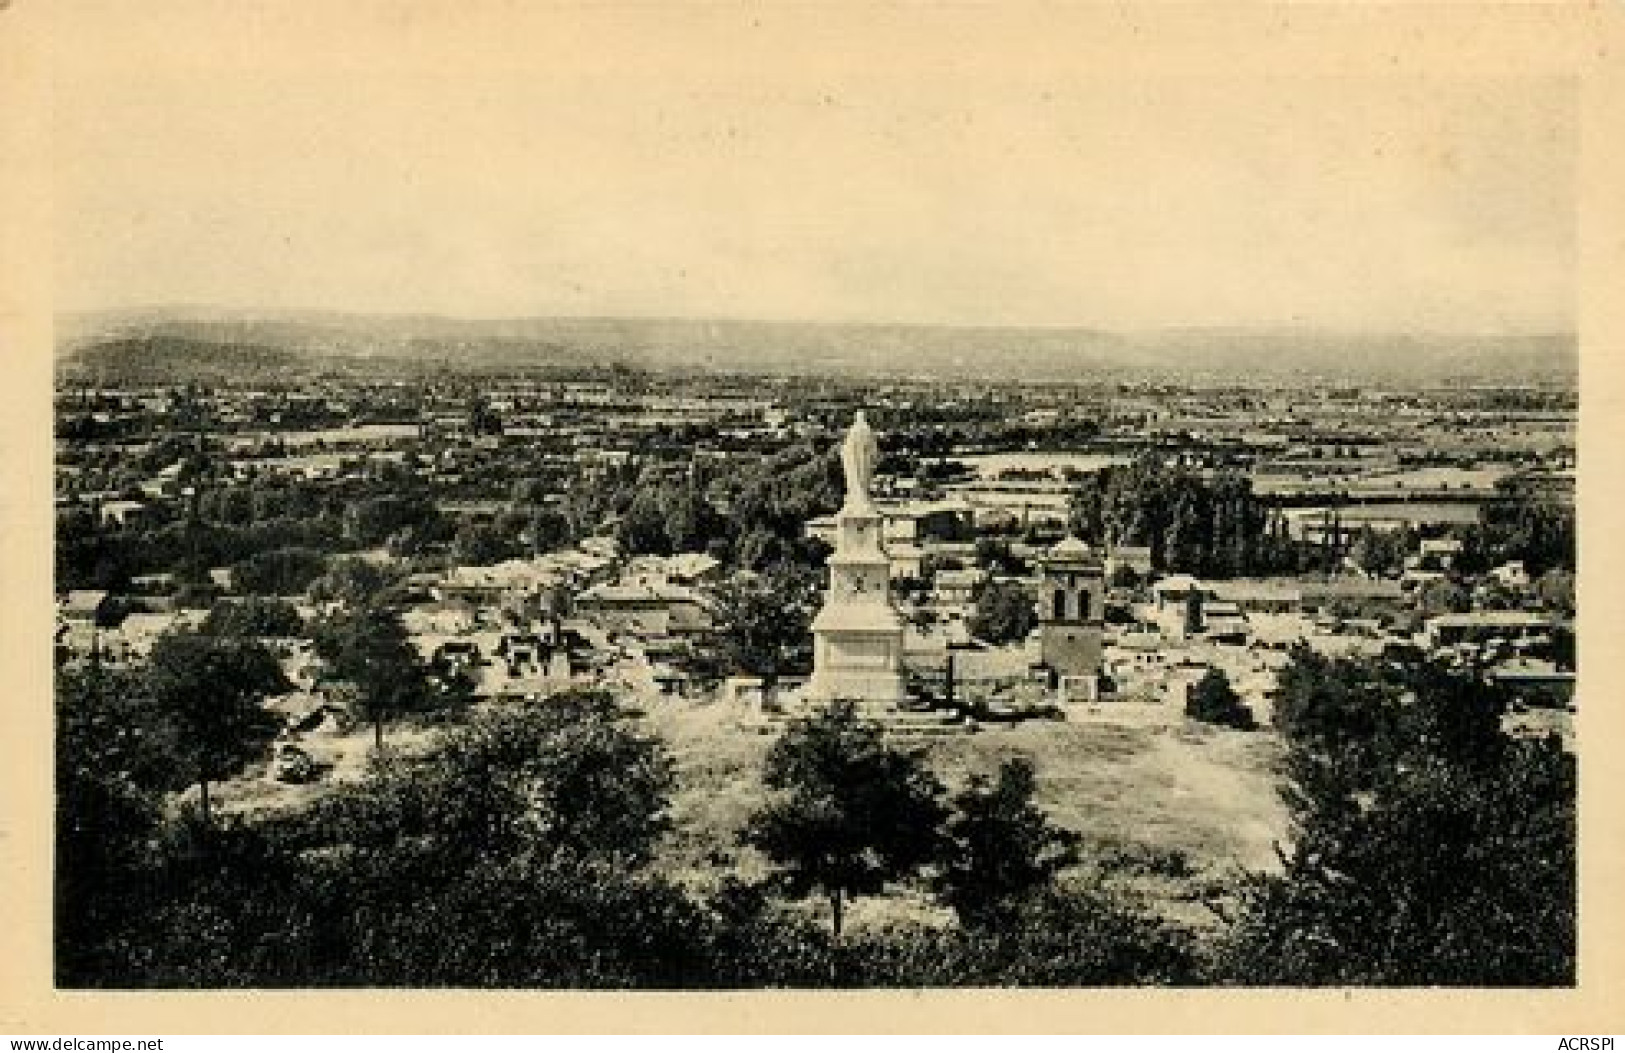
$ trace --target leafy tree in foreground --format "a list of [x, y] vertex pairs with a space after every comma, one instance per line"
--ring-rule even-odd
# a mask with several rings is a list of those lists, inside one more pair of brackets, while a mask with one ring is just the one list
[[1124, 898], [1096, 888], [1048, 888], [1011, 903], [996, 926], [965, 928], [942, 928], [903, 924], [856, 936], [845, 948], [843, 984], [852, 986], [919, 987], [1059, 987], [1190, 984], [1197, 975], [1191, 934]]
[[811, 648], [811, 591], [806, 582], [788, 574], [774, 574], [751, 579], [736, 579], [717, 591], [715, 616], [723, 659], [733, 669], [762, 678], [765, 689], [770, 690], [782, 674], [803, 665]]
[[1007, 914], [1012, 902], [1050, 885], [1056, 873], [1076, 860], [1077, 835], [1052, 825], [1045, 813], [1032, 803], [1036, 787], [1034, 765], [1022, 757], [1003, 762], [996, 783], [978, 775], [954, 800], [955, 814], [947, 823], [944, 865], [935, 883], [942, 900], [955, 911], [967, 926], [993, 925]]
[[1299, 645], [1278, 678], [1279, 694], [1274, 707], [1274, 723], [1293, 748], [1289, 759], [1300, 774], [1310, 766], [1336, 770], [1358, 788], [1367, 787], [1388, 770], [1419, 757], [1439, 756], [1469, 766], [1493, 764], [1507, 741], [1499, 726], [1507, 703], [1502, 691], [1444, 669], [1420, 655], [1396, 650], [1380, 659], [1331, 658]]
[[155, 643], [144, 678], [147, 691], [158, 714], [168, 726], [183, 779], [199, 786], [201, 814], [206, 825], [210, 818], [209, 784], [230, 776], [263, 752], [277, 731], [278, 721], [260, 706], [265, 697], [288, 687], [275, 658], [258, 642], [236, 637], [219, 637], [190, 632], [166, 634]]
[[54, 876], [56, 971], [57, 983], [70, 986], [95, 972], [97, 941], [126, 922], [135, 908], [130, 892], [141, 885], [148, 843], [161, 817], [156, 789], [166, 788], [173, 776], [174, 756], [135, 672], [94, 668], [58, 674], [56, 695], [55, 834]]
[[1253, 713], [1234, 690], [1222, 670], [1211, 668], [1192, 686], [1186, 703], [1185, 712], [1188, 717], [1205, 722], [1241, 730], [1252, 730], [1257, 726]]
[[423, 661], [408, 638], [397, 613], [382, 607], [366, 607], [334, 614], [316, 626], [313, 640], [316, 652], [340, 677], [357, 685], [356, 704], [360, 716], [374, 725], [376, 747], [382, 749], [384, 723], [426, 708], [433, 696]]
[[708, 974], [700, 955], [708, 938], [701, 910], [675, 888], [647, 874], [645, 865], [666, 826], [672, 763], [658, 743], [634, 733], [609, 695], [571, 691], [518, 709], [477, 716], [425, 758], [384, 757], [363, 784], [339, 791], [290, 828], [291, 843], [310, 860], [309, 882], [329, 904], [319, 914], [339, 919], [342, 980], [347, 983], [480, 986], [598, 987], [703, 985]]
[[572, 691], [514, 709], [475, 716], [424, 759], [380, 761], [366, 782], [333, 795], [314, 810], [306, 834], [320, 841], [377, 849], [404, 839], [437, 859], [439, 867], [451, 873], [486, 856], [499, 857], [524, 851], [612, 859], [624, 864], [645, 862], [668, 822], [665, 811], [673, 777], [670, 759], [656, 742], [632, 733], [613, 700], [602, 692]]
[[87, 773], [121, 780], [146, 791], [165, 791], [183, 788], [187, 783], [176, 781], [179, 762], [173, 728], [150, 695], [143, 670], [94, 664], [81, 668], [60, 670], [56, 682], [57, 773], [59, 777], [81, 764]]
[[545, 846], [547, 850], [641, 864], [650, 858], [656, 841], [670, 824], [665, 809], [675, 779], [671, 760], [657, 741], [633, 733], [614, 699], [604, 692], [570, 691], [517, 710], [479, 717], [451, 736], [436, 762], [447, 780], [446, 792], [467, 796], [499, 772], [517, 795], [510, 810], [524, 816], [523, 836], [531, 846]]
[[1258, 876], [1244, 895], [1245, 909], [1221, 956], [1228, 977], [1252, 984], [1339, 985], [1563, 986], [1575, 982], [1575, 759], [1554, 741], [1514, 742], [1491, 770], [1475, 770], [1438, 757], [1389, 770], [1373, 790], [1303, 797], [1293, 813], [1301, 829], [1281, 875]]
[[878, 725], [860, 719], [850, 703], [835, 703], [818, 715], [793, 722], [768, 753], [763, 782], [779, 794], [750, 819], [742, 839], [781, 867], [783, 878], [793, 895], [823, 894], [831, 905], [833, 935], [840, 938], [846, 902], [855, 895], [879, 893], [886, 883], [913, 874], [939, 857], [942, 824], [946, 816], [942, 786], [917, 755], [888, 746]]
[[164, 824], [138, 799], [85, 782], [116, 774], [95, 756], [118, 756], [126, 747], [105, 741], [106, 723], [74, 723], [64, 795], [57, 891], [68, 924], [57, 929], [59, 975], [65, 985], [119, 987], [273, 987], [425, 985], [623, 988], [705, 986], [715, 974], [705, 955], [714, 941], [710, 914], [676, 886], [650, 874], [644, 864], [664, 824], [670, 765], [658, 745], [636, 734], [606, 695], [573, 693], [475, 720], [423, 758], [382, 757], [360, 784], [337, 787], [306, 812], [222, 824], [206, 832], [192, 819]]
[[[384, 871], [385, 860], [339, 902], [358, 905], [364, 913], [342, 931], [355, 948], [344, 961], [343, 983], [373, 986], [564, 989], [692, 988], [708, 986], [707, 916], [679, 887], [644, 870], [631, 871], [604, 861], [522, 854], [481, 859], [448, 881], [441, 877], [418, 889], [403, 889], [401, 879]], [[347, 877], [335, 874], [333, 880], [343, 888]]]
[[1379, 659], [1327, 659], [1300, 650], [1282, 676], [1277, 723], [1288, 743], [1286, 800], [1296, 830], [1281, 874], [1256, 876], [1244, 897], [1245, 907], [1221, 958], [1228, 978], [1259, 984], [1426, 984], [1543, 986], [1573, 983], [1575, 942], [1575, 768], [1573, 756], [1555, 739], [1521, 742], [1499, 729], [1505, 699], [1494, 688], [1398, 652]]

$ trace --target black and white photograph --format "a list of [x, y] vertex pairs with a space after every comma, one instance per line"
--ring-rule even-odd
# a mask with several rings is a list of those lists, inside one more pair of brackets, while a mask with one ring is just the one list
[[[1097, 6], [163, 2], [61, 4], [51, 79], [50, 699], [49, 982], [57, 992], [445, 990], [723, 992], [1175, 989], [1576, 991], [1580, 985], [1579, 758], [1607, 767], [1607, 741], [1580, 742], [1579, 648], [1580, 501], [1583, 91], [1562, 62], [1499, 63], [1472, 5], [1365, 16], [1333, 8]], [[1343, 19], [1372, 46], [1302, 60]], [[1459, 40], [1462, 66], [1431, 62], [1409, 17], [1437, 44]]]

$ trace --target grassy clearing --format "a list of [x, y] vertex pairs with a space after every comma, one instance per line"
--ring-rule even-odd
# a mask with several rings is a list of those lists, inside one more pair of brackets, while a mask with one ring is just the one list
[[[1276, 866], [1273, 844], [1285, 835], [1285, 816], [1276, 791], [1277, 739], [1268, 732], [1243, 733], [1199, 726], [1178, 719], [1120, 724], [1109, 720], [1039, 721], [920, 741], [931, 765], [952, 792], [978, 773], [993, 774], [1002, 760], [1026, 756], [1038, 766], [1039, 802], [1057, 823], [1079, 833], [1085, 840], [1083, 873], [1105, 872], [1114, 883], [1146, 896], [1168, 914], [1202, 924], [1213, 916], [1190, 900], [1204, 884], [1246, 870]], [[677, 763], [679, 784], [672, 806], [674, 826], [661, 862], [674, 877], [702, 888], [712, 886], [731, 870], [749, 877], [759, 872], [760, 862], [736, 846], [738, 832], [761, 799], [760, 764], [778, 729], [760, 726], [744, 708], [712, 706], [653, 707], [646, 718], [651, 731], [665, 740]]]
[[[1038, 769], [1038, 802], [1057, 823], [1082, 835], [1084, 861], [1068, 880], [1098, 878], [1145, 899], [1167, 916], [1198, 925], [1214, 922], [1214, 915], [1197, 902], [1203, 889], [1245, 871], [1275, 867], [1274, 843], [1285, 837], [1285, 817], [1275, 786], [1280, 743], [1271, 732], [1237, 732], [1193, 724], [1163, 707], [1147, 707], [1057, 721], [1035, 721], [915, 740], [951, 793], [979, 774], [993, 775], [1003, 760], [1026, 756]], [[729, 874], [753, 880], [766, 873], [762, 859], [737, 844], [738, 833], [765, 796], [760, 776], [766, 753], [781, 730], [745, 706], [650, 700], [639, 722], [663, 741], [675, 761], [678, 782], [671, 804], [673, 827], [662, 847], [659, 864], [670, 876], [699, 891], [714, 890]], [[371, 728], [362, 726], [303, 743], [333, 768], [321, 782], [296, 787], [274, 781], [262, 763], [218, 788], [220, 811], [253, 817], [303, 807], [334, 786], [363, 777], [372, 745]], [[898, 889], [895, 895], [854, 904], [854, 925], [900, 919], [945, 921], [945, 915], [915, 890]], [[390, 730], [388, 748], [410, 756], [429, 749], [443, 729], [405, 724]], [[815, 913], [825, 908], [816, 901], [804, 907]]]

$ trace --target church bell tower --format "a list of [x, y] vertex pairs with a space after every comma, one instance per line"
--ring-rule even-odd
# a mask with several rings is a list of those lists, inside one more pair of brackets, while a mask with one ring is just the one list
[[1071, 535], [1042, 556], [1038, 607], [1042, 664], [1050, 670], [1053, 685], [1065, 700], [1092, 701], [1098, 697], [1102, 658], [1105, 594], [1104, 565], [1088, 544]]

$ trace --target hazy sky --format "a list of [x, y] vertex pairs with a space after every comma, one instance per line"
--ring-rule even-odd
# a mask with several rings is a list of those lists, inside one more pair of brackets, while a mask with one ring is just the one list
[[1574, 98], [1567, 81], [1433, 76], [1413, 68], [1388, 76], [1313, 76], [1313, 70], [1188, 74], [1100, 62], [1036, 34], [978, 41], [995, 23], [924, 7], [848, 33], [810, 9], [763, 23], [749, 9], [696, 7], [638, 18], [488, 3], [466, 18], [409, 16], [412, 6], [355, 5], [329, 26], [323, 4], [285, 5], [110, 6], [67, 18], [56, 89], [58, 307], [69, 310], [166, 303], [501, 316], [625, 314], [1106, 326], [1300, 322], [1344, 326], [1492, 329], [1572, 325]]

